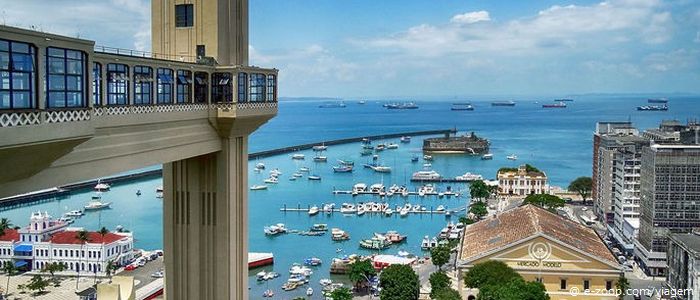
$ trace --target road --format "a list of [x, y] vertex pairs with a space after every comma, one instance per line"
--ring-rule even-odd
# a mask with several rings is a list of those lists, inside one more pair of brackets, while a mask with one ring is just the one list
[[137, 290], [142, 287], [155, 280], [156, 279], [151, 277], [151, 274], [162, 269], [164, 265], [163, 257], [162, 256], [154, 260], [149, 262], [144, 266], [132, 271], [122, 271], [116, 275], [130, 276], [134, 276], [134, 283]]

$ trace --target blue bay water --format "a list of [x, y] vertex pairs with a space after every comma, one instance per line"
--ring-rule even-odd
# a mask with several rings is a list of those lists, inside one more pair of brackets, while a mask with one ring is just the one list
[[[591, 175], [592, 135], [596, 121], [633, 121], [640, 129], [656, 127], [662, 119], [700, 118], [700, 103], [697, 98], [671, 98], [668, 112], [637, 112], [635, 107], [646, 103], [645, 98], [579, 97], [565, 109], [542, 109], [541, 104], [552, 100], [521, 101], [514, 107], [492, 107], [487, 101], [474, 101], [475, 111], [450, 111], [452, 100], [418, 102], [419, 110], [387, 110], [378, 102], [370, 100], [364, 105], [347, 101], [348, 108], [320, 109], [315, 101], [281, 101], [278, 115], [250, 137], [250, 152], [304, 143], [341, 138], [421, 130], [456, 128], [461, 132], [473, 131], [491, 141], [494, 160], [488, 161], [461, 155], [436, 155], [432, 168], [442, 175], [452, 177], [469, 171], [493, 178], [498, 167], [531, 163], [546, 172], [552, 185], [565, 186], [575, 177]], [[266, 283], [256, 283], [253, 270], [250, 274], [251, 298], [260, 298], [263, 291], [270, 287], [281, 298], [303, 296], [305, 288], [285, 293], [279, 288], [286, 279], [290, 265], [312, 255], [321, 258], [324, 263], [315, 270], [310, 282], [319, 295], [318, 279], [327, 278], [331, 259], [339, 255], [355, 253], [370, 254], [358, 248], [358, 240], [371, 237], [372, 233], [396, 230], [409, 236], [407, 243], [384, 251], [393, 255], [402, 249], [420, 255], [420, 243], [424, 235], [434, 236], [448, 222], [443, 215], [411, 215], [403, 219], [396, 214], [390, 217], [366, 215], [362, 217], [320, 214], [311, 218], [305, 213], [284, 213], [278, 210], [285, 205], [290, 207], [349, 202], [378, 200], [370, 196], [331, 195], [333, 188], [350, 189], [356, 181], [369, 184], [382, 182], [386, 185], [406, 183], [412, 173], [420, 169], [423, 162], [411, 163], [410, 156], [419, 155], [423, 137], [415, 137], [410, 144], [401, 144], [399, 149], [381, 151], [379, 161], [393, 168], [392, 173], [381, 175], [360, 167], [368, 159], [359, 155], [360, 145], [356, 143], [328, 147], [328, 163], [313, 163], [313, 151], [303, 151], [307, 158], [304, 162], [293, 160], [286, 154], [250, 162], [249, 184], [261, 184], [272, 168], [279, 168], [284, 174], [280, 176], [280, 183], [262, 191], [250, 191], [250, 251], [274, 252], [275, 265], [264, 270], [276, 270], [282, 277]], [[95, 230], [102, 226], [112, 229], [119, 224], [135, 232], [136, 247], [150, 249], [162, 248], [162, 200], [155, 197], [155, 188], [163, 183], [160, 178], [148, 178], [137, 181], [116, 184], [102, 198], [113, 203], [112, 209], [90, 213], [73, 224]], [[31, 211], [47, 211], [57, 218], [66, 211], [80, 208], [88, 202], [92, 191], [84, 190], [56, 200], [0, 212], [0, 216], [9, 218], [17, 225], [26, 226]], [[312, 237], [289, 234], [270, 238], [263, 235], [263, 226], [284, 222], [289, 228], [304, 230], [316, 223], [327, 223], [331, 227], [341, 227], [351, 235], [351, 241], [333, 243], [328, 236]], [[396, 196], [388, 200], [392, 208], [405, 201], [430, 207], [441, 205], [456, 208], [468, 204], [468, 198], [403, 198]], [[300, 166], [306, 166], [323, 178], [320, 182], [300, 178], [296, 182], [287, 180]], [[331, 169], [338, 159], [350, 159], [356, 162], [355, 172], [348, 174], [334, 174]], [[256, 162], [264, 162], [268, 169], [262, 173], [251, 172]], [[518, 161], [508, 161], [505, 156], [516, 153]], [[468, 188], [463, 184], [452, 184], [453, 189], [462, 190]], [[139, 189], [144, 193], [140, 197], [134, 194]], [[382, 141], [399, 143], [398, 139]], [[443, 191], [448, 184], [440, 184]], [[415, 190], [416, 185], [408, 183]]]

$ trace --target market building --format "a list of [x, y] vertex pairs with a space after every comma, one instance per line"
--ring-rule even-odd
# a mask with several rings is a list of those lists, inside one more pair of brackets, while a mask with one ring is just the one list
[[531, 194], [535, 194], [548, 193], [549, 189], [547, 178], [545, 173], [528, 165], [521, 165], [517, 168], [502, 168], [497, 172], [498, 188], [499, 195], [504, 196], [517, 196], [524, 197]]

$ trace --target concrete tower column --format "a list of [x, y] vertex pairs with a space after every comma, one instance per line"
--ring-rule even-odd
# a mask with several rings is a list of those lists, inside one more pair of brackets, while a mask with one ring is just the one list
[[248, 299], [247, 266], [248, 239], [247, 168], [247, 135], [241, 136], [221, 138], [222, 150], [218, 152], [164, 164], [164, 241], [166, 277], [165, 282], [165, 299]]

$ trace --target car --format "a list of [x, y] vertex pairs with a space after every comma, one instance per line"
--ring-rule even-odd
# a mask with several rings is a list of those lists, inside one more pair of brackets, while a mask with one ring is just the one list
[[155, 250], [154, 252], [159, 256], [163, 256], [163, 250]]
[[138, 265], [130, 264], [128, 265], [123, 269], [126, 271], [132, 271], [137, 269], [138, 267]]
[[145, 266], [146, 262], [147, 262], [146, 259], [140, 258], [142, 259], [138, 259], [135, 263], [135, 264], [139, 264], [137, 265], [141, 267]]
[[581, 209], [582, 211], [586, 211], [589, 209], [586, 207], [582, 207]]
[[152, 272], [151, 277], [156, 278], [163, 278], [164, 275], [162, 271], [158, 271], [153, 273]]

